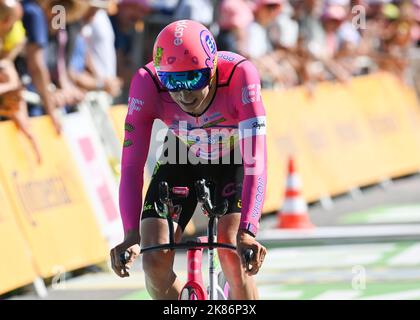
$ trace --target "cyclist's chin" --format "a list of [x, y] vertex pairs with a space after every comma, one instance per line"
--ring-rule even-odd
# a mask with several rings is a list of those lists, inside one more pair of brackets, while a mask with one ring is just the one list
[[179, 101], [179, 103], [181, 107], [185, 112], [189, 112], [192, 113], [198, 109], [201, 103], [202, 102], [195, 98], [194, 100], [189, 103], [183, 102], [184, 101]]

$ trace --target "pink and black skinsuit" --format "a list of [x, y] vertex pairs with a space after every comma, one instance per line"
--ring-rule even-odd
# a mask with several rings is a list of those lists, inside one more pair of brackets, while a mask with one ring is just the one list
[[[216, 199], [222, 197], [229, 199], [229, 211], [241, 212], [240, 229], [244, 229], [256, 236], [263, 207], [266, 185], [266, 117], [261, 95], [260, 78], [254, 65], [243, 57], [234, 53], [221, 51], [218, 55], [217, 66], [217, 88], [213, 99], [201, 115], [195, 116], [185, 112], [173, 101], [168, 92], [161, 86], [152, 62], [139, 69], [133, 77], [130, 88], [128, 111], [125, 122], [125, 138], [122, 156], [121, 179], [119, 193], [119, 204], [125, 232], [139, 228], [140, 218], [159, 217], [155, 211], [153, 201], [157, 200], [157, 185], [161, 179], [168, 180], [169, 186], [182, 186], [186, 184], [192, 189], [194, 180], [203, 177], [214, 178], [216, 185]], [[232, 154], [232, 150], [240, 150], [242, 164], [199, 164], [194, 166], [190, 163], [182, 165], [157, 163], [146, 197], [144, 207], [142, 201], [143, 174], [149, 148], [153, 123], [156, 118], [164, 122], [177, 139], [188, 146], [189, 153], [202, 160], [214, 161]], [[193, 191], [189, 199], [181, 200], [182, 210], [179, 223], [184, 229], [193, 212], [196, 204]]]

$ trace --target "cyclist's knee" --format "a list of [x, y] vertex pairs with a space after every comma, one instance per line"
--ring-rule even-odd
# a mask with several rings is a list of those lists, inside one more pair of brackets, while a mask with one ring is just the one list
[[218, 225], [218, 242], [228, 243], [229, 244], [236, 245], [236, 238], [239, 225], [240, 217], [240, 213], [231, 213], [221, 217], [221, 218]]
[[142, 258], [143, 266], [144, 271], [148, 277], [153, 277], [155, 276], [162, 277], [163, 274], [168, 274], [172, 270], [173, 264], [173, 254], [169, 251], [158, 251], [154, 252], [148, 252], [144, 253]]

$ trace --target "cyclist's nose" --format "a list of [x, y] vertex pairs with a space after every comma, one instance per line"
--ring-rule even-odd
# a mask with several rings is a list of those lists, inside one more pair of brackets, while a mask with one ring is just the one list
[[186, 99], [187, 97], [187, 99], [192, 95], [192, 91], [190, 90], [182, 90], [180, 91], [181, 97], [182, 99]]

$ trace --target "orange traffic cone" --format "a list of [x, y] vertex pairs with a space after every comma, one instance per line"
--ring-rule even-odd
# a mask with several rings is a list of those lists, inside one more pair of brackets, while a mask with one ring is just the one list
[[285, 200], [282, 209], [277, 213], [278, 221], [277, 228], [313, 228], [314, 226], [311, 222], [309, 218], [308, 211], [308, 207], [301, 193], [301, 183], [300, 178], [295, 169], [294, 159], [290, 156], [288, 166], [288, 173], [285, 196]]

